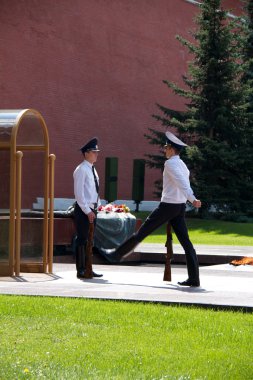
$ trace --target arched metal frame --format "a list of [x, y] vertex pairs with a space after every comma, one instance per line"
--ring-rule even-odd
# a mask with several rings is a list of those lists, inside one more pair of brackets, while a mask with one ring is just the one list
[[[30, 272], [37, 272], [52, 273], [53, 267], [53, 217], [54, 181], [54, 164], [55, 156], [49, 153], [49, 139], [46, 124], [41, 114], [37, 111], [33, 109], [26, 109], [22, 110], [0, 110], [0, 120], [5, 127], [5, 120], [10, 116], [8, 127], [11, 131], [11, 137], [9, 141], [0, 141], [0, 150], [10, 150], [10, 196], [9, 200], [10, 204], [9, 223], [9, 260], [7, 264], [0, 263], [0, 275], [14, 275], [19, 276], [20, 270]], [[44, 207], [43, 230], [43, 263], [37, 263], [29, 262], [22, 266], [20, 259], [21, 225], [21, 205], [22, 157], [24, 151], [41, 151], [44, 155], [44, 191]], [[33, 116], [38, 121], [43, 133], [43, 144], [33, 144], [21, 145], [17, 144], [17, 139], [20, 127], [22, 128], [21, 124], [25, 116]]]

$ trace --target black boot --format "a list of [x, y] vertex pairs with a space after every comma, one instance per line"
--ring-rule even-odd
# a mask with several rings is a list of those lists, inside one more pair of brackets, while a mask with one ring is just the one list
[[85, 250], [86, 246], [85, 245], [81, 245], [76, 247], [76, 262], [77, 278], [84, 278], [85, 268]]
[[186, 280], [181, 282], [178, 282], [179, 285], [184, 286], [194, 287], [198, 287], [200, 286], [200, 282], [198, 281], [193, 281], [189, 279]]
[[[76, 251], [76, 262], [77, 278], [87, 278], [85, 275], [85, 261], [86, 249], [86, 245], [81, 245], [83, 246], [77, 246]], [[93, 271], [92, 272], [92, 277], [97, 278], [99, 278], [103, 276], [103, 274], [98, 274]]]
[[179, 285], [184, 286], [198, 287], [200, 286], [199, 273], [199, 266], [197, 257], [196, 252], [193, 248], [191, 251], [186, 252], [186, 259], [188, 274], [188, 278], [187, 280], [182, 282], [178, 282]]
[[103, 277], [103, 274], [98, 274], [93, 271], [92, 270], [92, 275], [94, 278], [98, 278]]
[[133, 235], [120, 246], [116, 249], [102, 249], [104, 248], [99, 249], [100, 254], [104, 257], [111, 263], [116, 263], [121, 262], [121, 260], [134, 250], [134, 249], [139, 243], [136, 238], [135, 235]]

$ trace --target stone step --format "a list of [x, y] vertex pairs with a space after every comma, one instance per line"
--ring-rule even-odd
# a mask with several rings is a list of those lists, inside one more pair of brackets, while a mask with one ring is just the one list
[[[253, 246], [217, 246], [195, 245], [200, 265], [208, 265], [225, 264], [243, 257], [253, 257]], [[165, 263], [166, 247], [161, 244], [154, 244], [142, 243], [137, 246], [133, 253], [128, 256], [123, 262], [123, 264], [137, 263]], [[173, 245], [173, 253], [174, 251], [172, 262], [176, 264], [185, 264], [185, 255], [181, 246], [177, 244]], [[74, 254], [66, 254], [64, 255], [60, 255], [54, 256], [54, 262], [60, 263], [69, 262], [75, 262]], [[109, 264], [99, 253], [95, 253], [93, 257], [93, 264]]]

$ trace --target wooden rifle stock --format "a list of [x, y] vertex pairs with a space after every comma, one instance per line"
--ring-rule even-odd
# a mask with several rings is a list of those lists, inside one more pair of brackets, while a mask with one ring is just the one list
[[94, 230], [94, 223], [90, 223], [89, 225], [88, 238], [86, 247], [85, 264], [85, 278], [90, 279], [88, 278], [93, 278], [92, 262], [93, 248]]
[[166, 259], [164, 273], [163, 281], [171, 281], [171, 260], [173, 255], [172, 240], [172, 236], [171, 225], [169, 222], [167, 225], [167, 240], [165, 245], [167, 249]]

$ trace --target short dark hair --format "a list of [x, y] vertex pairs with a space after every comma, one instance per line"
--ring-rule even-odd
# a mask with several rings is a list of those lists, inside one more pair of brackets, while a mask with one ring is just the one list
[[182, 149], [180, 148], [178, 148], [173, 145], [170, 146], [174, 149], [174, 150], [177, 156], [178, 155], [179, 155]]

